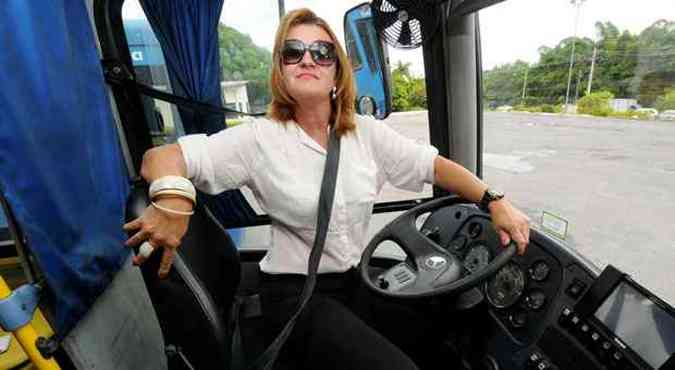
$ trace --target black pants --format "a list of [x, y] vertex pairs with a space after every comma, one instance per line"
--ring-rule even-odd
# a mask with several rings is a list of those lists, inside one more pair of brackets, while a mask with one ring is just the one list
[[[445, 362], [435, 357], [443, 332], [443, 325], [433, 321], [433, 316], [424, 311], [424, 305], [404, 304], [387, 300], [373, 294], [362, 285], [356, 268], [343, 273], [318, 274], [314, 294], [297, 322], [293, 331], [280, 353], [279, 362], [291, 362], [303, 369], [344, 370], [397, 370], [432, 369], [431, 365]], [[297, 307], [298, 299], [305, 281], [305, 275], [287, 274], [276, 275], [262, 273], [261, 286], [261, 303], [270, 342], [279, 333]]]

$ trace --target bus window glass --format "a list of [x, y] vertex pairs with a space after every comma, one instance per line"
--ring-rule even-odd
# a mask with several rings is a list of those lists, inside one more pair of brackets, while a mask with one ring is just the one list
[[627, 272], [671, 304], [675, 304], [675, 292], [668, 274], [675, 260], [673, 221], [675, 172], [673, 157], [675, 145], [675, 9], [671, 0], [645, 0], [638, 4], [629, 0], [615, 0], [610, 3], [596, 0], [511, 0], [480, 11], [483, 73], [484, 137], [483, 170], [486, 183], [505, 190], [514, 203], [528, 214], [534, 226], [548, 232], [589, 258], [601, 268], [610, 263]]
[[360, 56], [361, 55], [357, 51], [356, 41], [352, 32], [348, 28], [345, 31], [345, 44], [347, 51], [348, 55], [349, 55], [353, 70], [355, 71], [359, 70], [362, 66], [362, 62]]
[[[252, 2], [226, 1], [223, 7], [218, 28], [220, 61], [222, 72], [222, 89], [224, 101], [228, 104], [233, 104], [236, 110], [244, 112], [264, 112], [271, 100], [268, 83], [272, 62], [272, 51], [276, 29], [279, 23], [278, 0], [265, 0]], [[228, 118], [228, 125], [237, 124], [246, 118], [237, 115]]]
[[[140, 5], [137, 0], [126, 0], [123, 5], [122, 11], [123, 19], [123, 25], [135, 74], [138, 82], [169, 93], [173, 92], [169, 78], [165, 60], [159, 43]], [[172, 104], [145, 96], [141, 96], [145, 115], [153, 141], [153, 145], [161, 145], [167, 143], [175, 142], [176, 137], [185, 134], [177, 108]]]

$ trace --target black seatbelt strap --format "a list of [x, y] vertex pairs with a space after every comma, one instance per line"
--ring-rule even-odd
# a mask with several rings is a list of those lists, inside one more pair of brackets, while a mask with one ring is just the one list
[[243, 112], [223, 107], [213, 105], [190, 99], [155, 89], [141, 83], [135, 82], [135, 86], [141, 94], [160, 100], [168, 102], [184, 108], [190, 109], [194, 111], [215, 113], [236, 114], [256, 117], [259, 116], [263, 116], [267, 113], [251, 113]]
[[206, 103], [183, 97], [147, 86], [134, 80], [134, 76], [130, 73], [125, 65], [114, 59], [104, 59], [102, 62], [103, 69], [106, 82], [113, 85], [120, 85], [137, 90], [139, 94], [145, 95], [153, 98], [171, 103], [185, 109], [189, 109], [193, 111], [243, 115], [256, 117], [265, 115], [267, 113], [248, 113]]
[[272, 343], [250, 368], [254, 370], [270, 370], [274, 364], [280, 350], [292, 331], [298, 318], [307, 304], [315, 287], [317, 271], [324, 247], [333, 204], [338, 169], [339, 165], [340, 141], [333, 128], [330, 132], [328, 143], [327, 155], [319, 198], [316, 235], [309, 259], [308, 266], [308, 274], [299, 301], [298, 307], [281, 332]]

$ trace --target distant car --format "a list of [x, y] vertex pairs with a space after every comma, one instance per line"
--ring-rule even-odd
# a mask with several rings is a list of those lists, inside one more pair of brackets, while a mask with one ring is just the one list
[[659, 120], [675, 121], [675, 110], [666, 110], [657, 115]]
[[502, 112], [508, 112], [512, 111], [513, 107], [508, 105], [505, 105], [497, 107], [497, 111]]

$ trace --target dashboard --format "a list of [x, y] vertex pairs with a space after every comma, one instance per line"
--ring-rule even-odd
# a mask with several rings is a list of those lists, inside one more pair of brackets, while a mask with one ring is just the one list
[[[639, 369], [658, 370], [675, 369], [675, 310], [629, 277], [610, 265], [599, 274], [588, 269], [581, 256], [575, 255], [558, 242], [532, 229], [529, 248], [524, 256], [517, 255], [480, 287], [486, 301], [492, 326], [485, 339], [486, 363], [494, 369], [534, 369], [538, 370], [559, 369], [603, 370], [607, 369], [630, 370]], [[486, 214], [472, 206], [460, 205], [440, 209], [429, 215], [419, 231], [462, 261], [467, 275], [485, 266], [502, 250], [498, 236]]]

